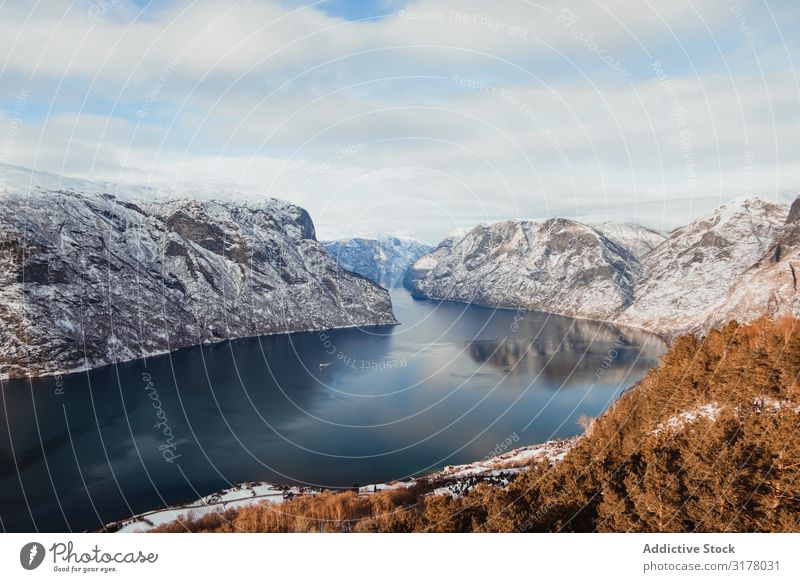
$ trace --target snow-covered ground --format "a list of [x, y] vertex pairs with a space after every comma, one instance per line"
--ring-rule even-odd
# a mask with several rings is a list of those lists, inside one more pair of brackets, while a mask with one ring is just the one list
[[432, 495], [444, 495], [457, 496], [465, 494], [476, 485], [483, 482], [498, 486], [506, 486], [515, 475], [540, 462], [546, 460], [552, 464], [561, 461], [581, 437], [576, 436], [569, 439], [555, 440], [519, 448], [469, 464], [448, 466], [441, 470], [426, 477], [435, 487]]
[[442, 470], [427, 476], [428, 481], [435, 481], [449, 479], [458, 479], [468, 477], [483, 477], [517, 473], [543, 460], [547, 460], [553, 463], [562, 460], [577, 441], [579, 437], [574, 437], [567, 439], [553, 440], [540, 444], [525, 446], [501, 454], [468, 464], [447, 466]]
[[120, 533], [132, 533], [145, 532], [179, 519], [195, 518], [212, 513], [222, 513], [228, 510], [263, 503], [282, 503], [284, 499], [290, 499], [297, 496], [306, 495], [314, 495], [320, 493], [322, 489], [296, 486], [291, 487], [276, 485], [264, 482], [253, 482], [240, 484], [213, 494], [201, 498], [193, 502], [143, 513], [122, 521], [107, 525], [109, 530], [115, 530]]
[[716, 402], [703, 405], [693, 410], [683, 412], [670, 418], [665, 422], [658, 425], [650, 434], [656, 435], [666, 430], [671, 431], [679, 431], [689, 424], [701, 418], [707, 418], [714, 422], [722, 409]]
[[[506, 484], [510, 477], [543, 460], [547, 460], [553, 463], [560, 461], [575, 444], [579, 437], [553, 441], [523, 447], [465, 465], [448, 466], [441, 470], [416, 479], [367, 485], [359, 488], [358, 495], [369, 495], [386, 490], [411, 487], [423, 480], [434, 485], [433, 495], [447, 494], [456, 495], [463, 493], [480, 481], [487, 480], [495, 484]], [[279, 504], [285, 500], [304, 495], [317, 495], [325, 490], [320, 488], [277, 485], [265, 482], [254, 482], [241, 484], [201, 498], [193, 502], [144, 513], [107, 525], [108, 530], [123, 533], [146, 532], [181, 518], [195, 518], [211, 513], [221, 513], [227, 510], [264, 503]]]
[[[665, 422], [658, 425], [650, 434], [657, 435], [665, 431], [677, 432], [681, 430], [690, 424], [701, 419], [708, 419], [713, 422], [718, 418], [724, 407], [715, 402], [711, 402], [700, 406], [692, 410], [683, 412], [671, 417]], [[786, 409], [796, 414], [800, 414], [800, 405], [790, 400], [779, 400], [763, 394], [752, 399], [752, 410], [758, 413], [776, 413], [782, 410]], [[738, 415], [742, 412], [741, 406], [734, 409]]]

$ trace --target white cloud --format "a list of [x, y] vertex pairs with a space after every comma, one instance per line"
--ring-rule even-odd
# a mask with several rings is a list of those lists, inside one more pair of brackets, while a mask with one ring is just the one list
[[[709, 0], [663, 4], [583, 1], [559, 5], [519, 1], [498, 3], [421, 0], [407, 3], [382, 20], [353, 23], [310, 8], [243, 0], [231, 7], [208, 1], [172, 2], [137, 17], [137, 5], [120, 1], [95, 19], [91, 3], [44, 2], [31, 12], [28, 3], [5, 3], [0, 10], [0, 54], [4, 55], [0, 137], [14, 130], [3, 161], [76, 176], [162, 182], [225, 182], [258, 196], [268, 192], [306, 205], [322, 228], [346, 232], [406, 229], [432, 240], [465, 223], [515, 216], [614, 214], [659, 220], [667, 199], [668, 223], [686, 219], [706, 202], [752, 193], [775, 197], [799, 187], [798, 81], [791, 66], [799, 48], [790, 30], [777, 28], [770, 13], [747, 1], [723, 5]], [[790, 26], [800, 7], [781, 8], [777, 26]], [[26, 110], [14, 113], [19, 90], [26, 90]]]

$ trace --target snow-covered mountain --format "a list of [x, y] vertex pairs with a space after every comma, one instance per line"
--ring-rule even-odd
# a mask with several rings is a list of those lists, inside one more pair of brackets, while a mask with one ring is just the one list
[[645, 226], [632, 223], [607, 222], [606, 221], [594, 227], [607, 237], [628, 250], [639, 259], [657, 247], [665, 240], [665, 236]]
[[455, 237], [448, 238], [430, 254], [419, 259], [408, 272], [406, 283], [415, 296], [474, 303], [487, 306], [520, 308], [594, 319], [609, 319], [632, 301], [634, 284], [640, 269], [638, 260], [628, 251], [592, 227], [563, 218], [555, 218], [543, 221], [509, 221], [477, 226], [461, 238]]
[[742, 323], [749, 322], [765, 314], [775, 317], [786, 315], [792, 315], [796, 317], [800, 315], [800, 294], [798, 294], [798, 275], [800, 275], [800, 197], [793, 202], [785, 221], [774, 240], [757, 262], [742, 275], [727, 295], [726, 299], [713, 311], [706, 323], [706, 327], [717, 326], [734, 319]]
[[[731, 201], [710, 214], [672, 232], [666, 241], [642, 259], [643, 276], [636, 286], [634, 302], [617, 318], [620, 323], [641, 327], [669, 337], [685, 333], [703, 332], [707, 329], [706, 321], [718, 310], [728, 302], [728, 293], [744, 273], [763, 255], [783, 225], [787, 214], [786, 206], [755, 198]], [[763, 314], [763, 306], [753, 306]]]
[[316, 238], [313, 224], [305, 209], [272, 198], [257, 205], [184, 199], [136, 204], [113, 195], [43, 187], [15, 188], [13, 182], [0, 187], [0, 374], [5, 377], [51, 374], [99, 366], [190, 346], [233, 338], [292, 331], [396, 323], [388, 293], [367, 279], [344, 270]]
[[453, 246], [463, 239], [472, 229], [459, 229], [452, 232], [433, 249], [429, 253], [422, 256], [409, 266], [406, 270], [403, 281], [403, 286], [413, 293], [414, 287], [414, 282], [421, 279], [431, 270], [437, 265], [440, 260], [449, 254]]
[[325, 246], [344, 268], [361, 275], [386, 288], [393, 288], [401, 285], [406, 271], [419, 257], [433, 250], [431, 246], [412, 239], [388, 235], [377, 238], [352, 238], [322, 242]]
[[615, 322], [648, 330], [670, 339], [684, 333], [701, 333], [735, 318], [743, 323], [764, 315], [800, 314], [800, 305], [796, 285], [796, 270], [800, 265], [800, 202], [795, 202], [790, 213], [785, 205], [754, 198], [735, 200], [673, 232], [650, 250], [646, 249], [662, 236], [637, 226], [605, 224], [595, 228], [561, 218], [540, 222], [514, 221], [476, 227], [462, 238], [450, 237], [431, 253], [420, 258], [407, 272], [407, 285], [417, 296], [459, 301], [499, 307], [522, 308]]

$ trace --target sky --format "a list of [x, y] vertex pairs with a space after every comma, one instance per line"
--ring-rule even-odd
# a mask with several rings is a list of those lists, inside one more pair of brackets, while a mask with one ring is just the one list
[[225, 3], [200, 0], [97, 0], [0, 2], [0, 162], [77, 178], [152, 185], [174, 194], [203, 191], [217, 197], [280, 197], [309, 209], [321, 239], [389, 231], [435, 243], [456, 228], [503, 219], [563, 216], [589, 221], [630, 220], [665, 229], [681, 224], [733, 198], [756, 195], [787, 202], [800, 192], [800, 36], [796, 33], [800, 4], [797, 0], [561, 1], [328, 0], [323, 2], [254, 0]]

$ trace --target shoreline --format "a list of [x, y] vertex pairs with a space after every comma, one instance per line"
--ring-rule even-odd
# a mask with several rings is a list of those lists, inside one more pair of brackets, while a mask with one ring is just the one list
[[[113, 361], [97, 361], [63, 369], [42, 371], [34, 374], [19, 375], [0, 372], [0, 381], [27, 380], [36, 380], [48, 378], [55, 378], [85, 373], [100, 369], [134, 362], [160, 356], [168, 356], [183, 350], [216, 346], [229, 342], [278, 336], [373, 327], [393, 327], [403, 325], [392, 313], [394, 322], [353, 324], [328, 328], [316, 328], [288, 330], [208, 340], [172, 349], [155, 350], [132, 357]], [[604, 319], [573, 315], [556, 311], [544, 311], [518, 307], [490, 305], [478, 302], [471, 302], [423, 296], [417, 296], [405, 287], [397, 287], [394, 289], [403, 289], [415, 300], [454, 303], [479, 307], [487, 309], [538, 314], [553, 316], [608, 325], [630, 330], [653, 336], [668, 348], [676, 336], [675, 332], [661, 332], [628, 323], [620, 323], [613, 319]], [[386, 289], [390, 294], [393, 289]]]
[[[561, 461], [582, 437], [578, 435], [564, 439], [557, 439], [522, 447], [466, 464], [446, 466], [442, 469], [417, 477], [383, 483], [370, 484], [358, 487], [358, 495], [369, 495], [390, 489], [409, 488], [423, 481], [433, 486], [432, 495], [459, 496], [480, 482], [490, 481], [505, 485], [516, 475], [532, 465], [545, 460], [553, 464]], [[277, 505], [286, 500], [301, 496], [316, 495], [327, 492], [341, 492], [347, 489], [281, 485], [268, 482], [245, 482], [210, 494], [190, 502], [152, 510], [106, 524], [102, 531], [110, 533], [145, 533], [181, 518], [188, 518], [266, 503]]]
[[86, 373], [104, 368], [109, 368], [162, 356], [168, 356], [184, 350], [219, 346], [227, 342], [231, 343], [239, 341], [296, 334], [308, 334], [360, 328], [387, 327], [393, 327], [403, 325], [395, 318], [393, 323], [376, 323], [354, 324], [329, 328], [302, 329], [233, 337], [211, 340], [167, 350], [155, 350], [136, 357], [117, 360], [112, 362], [85, 364], [76, 367], [38, 373], [34, 375], [11, 375], [7, 373], [0, 373], [0, 381], [4, 382], [8, 381], [21, 380], [33, 381], [42, 379], [63, 377]]

